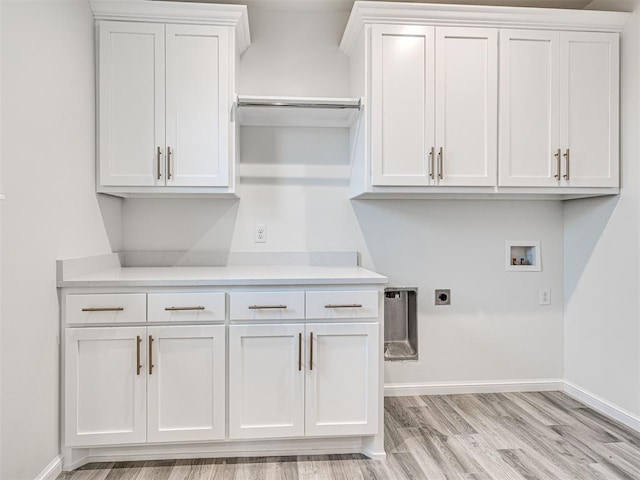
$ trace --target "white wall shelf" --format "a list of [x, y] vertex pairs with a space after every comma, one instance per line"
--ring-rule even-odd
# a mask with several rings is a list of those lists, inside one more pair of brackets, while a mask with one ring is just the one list
[[288, 127], [292, 126], [305, 127], [349, 127], [359, 117], [363, 107], [362, 100], [358, 98], [301, 97], [264, 96], [238, 95], [236, 100], [237, 114], [237, 119], [240, 125], [247, 126], [281, 126]]

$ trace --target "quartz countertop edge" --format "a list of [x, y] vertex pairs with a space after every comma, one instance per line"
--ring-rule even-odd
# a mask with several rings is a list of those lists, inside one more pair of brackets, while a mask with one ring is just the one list
[[232, 266], [210, 267], [129, 267], [108, 269], [58, 281], [57, 286], [61, 288], [78, 287], [153, 287], [192, 286], [196, 287], [211, 286], [246, 286], [259, 285], [263, 286], [296, 285], [319, 285], [332, 284], [336, 285], [361, 284], [386, 284], [389, 278], [362, 267], [281, 266]]

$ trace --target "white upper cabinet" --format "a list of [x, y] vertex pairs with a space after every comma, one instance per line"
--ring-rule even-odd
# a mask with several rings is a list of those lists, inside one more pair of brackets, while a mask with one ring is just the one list
[[618, 139], [619, 43], [618, 34], [513, 30], [501, 31], [500, 129], [500, 186], [571, 187], [617, 187], [619, 182], [618, 165]]
[[561, 95], [560, 108], [561, 114], [561, 147], [564, 155], [562, 178], [569, 186], [594, 187], [610, 187], [619, 186], [619, 34], [566, 32], [560, 35]]
[[420, 26], [373, 25], [372, 30], [372, 77], [371, 114], [372, 136], [372, 183], [377, 186], [478, 185], [495, 185], [497, 145], [497, 33], [496, 29], [452, 28]]
[[351, 59], [351, 95], [364, 98], [364, 115], [351, 128], [351, 188], [352, 198], [523, 198], [566, 199], [619, 193], [619, 132], [619, 34], [628, 19], [627, 13], [613, 12], [357, 1], [354, 5], [340, 47]]
[[462, 28], [436, 28], [436, 94], [435, 98], [436, 118], [435, 153], [436, 166], [434, 170], [438, 185], [455, 186], [492, 186], [496, 184], [497, 131], [498, 47], [498, 33], [496, 29]]
[[229, 182], [229, 152], [228, 135], [230, 115], [229, 90], [229, 42], [227, 29], [223, 27], [183, 25], [166, 25], [166, 145], [167, 151], [166, 184], [176, 186], [227, 186]]
[[373, 180], [373, 185], [427, 185], [429, 181], [430, 150], [435, 143], [434, 106], [434, 27], [416, 26], [374, 25], [372, 31], [372, 89], [373, 93], [371, 105]]
[[250, 44], [245, 6], [188, 4], [157, 2], [113, 2], [92, 0], [91, 4], [97, 21], [98, 37], [98, 160], [97, 191], [120, 196], [179, 194], [233, 195], [235, 191], [236, 133], [232, 113], [236, 84], [235, 69], [238, 56]]
[[98, 133], [100, 168], [99, 178], [101, 186], [156, 186], [157, 177], [165, 175], [163, 169], [159, 172], [155, 161], [157, 148], [164, 149], [165, 126], [164, 25], [122, 22], [102, 22], [99, 27], [99, 129]]

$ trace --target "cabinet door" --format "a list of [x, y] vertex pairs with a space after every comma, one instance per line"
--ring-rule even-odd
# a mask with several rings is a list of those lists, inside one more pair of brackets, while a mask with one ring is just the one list
[[343, 323], [339, 324], [307, 324], [306, 329], [309, 344], [307, 350], [308, 360], [307, 364], [305, 414], [305, 432], [307, 436], [356, 435], [376, 434], [378, 430], [378, 347], [379, 325], [375, 323]]
[[147, 442], [200, 441], [220, 439], [225, 438], [225, 325], [215, 326], [171, 326], [149, 327], [145, 340], [151, 353], [147, 363], [147, 389], [148, 393], [147, 408], [148, 413], [147, 430]]
[[439, 185], [456, 186], [496, 186], [497, 148], [498, 33], [496, 29], [466, 28], [438, 28], [436, 30], [436, 83], [435, 106], [437, 176]]
[[304, 432], [304, 324], [292, 324], [290, 325], [253, 325], [249, 326], [233, 325], [229, 327], [229, 436], [234, 439], [247, 439], [303, 436]]
[[98, 23], [99, 35], [99, 119], [98, 140], [99, 146], [100, 184], [106, 186], [151, 186], [164, 183], [164, 160], [158, 161], [157, 148], [164, 149], [165, 141], [164, 24], [102, 21]]
[[568, 33], [561, 33], [561, 60], [562, 70], [561, 87], [562, 149], [569, 149], [569, 158], [563, 157], [563, 179], [569, 186], [594, 187], [615, 187], [619, 185], [619, 112], [619, 34], [601, 33]]
[[559, 167], [558, 158], [553, 156], [561, 146], [559, 135], [559, 32], [517, 30], [500, 30], [500, 123], [499, 186], [557, 186], [559, 182]]
[[417, 26], [374, 25], [372, 29], [372, 101], [371, 106], [372, 182], [373, 186], [425, 186], [431, 182], [431, 151], [434, 146], [434, 27]]
[[229, 92], [229, 53], [228, 28], [215, 26], [166, 25], [166, 110], [167, 180], [167, 185], [178, 186], [227, 186], [229, 182], [229, 157], [228, 132], [230, 117]]
[[83, 446], [142, 443], [146, 440], [145, 406], [146, 390], [146, 376], [144, 365], [146, 356], [145, 327], [108, 327], [104, 328], [72, 328], [66, 330], [65, 383], [65, 445], [70, 446]]

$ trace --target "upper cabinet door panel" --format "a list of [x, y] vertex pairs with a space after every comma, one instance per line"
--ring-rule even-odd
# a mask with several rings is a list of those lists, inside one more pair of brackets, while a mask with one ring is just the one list
[[619, 34], [597, 33], [568, 33], [561, 33], [562, 44], [561, 61], [563, 68], [563, 76], [561, 80], [562, 98], [562, 116], [566, 120], [561, 131], [563, 149], [569, 148], [568, 171], [566, 156], [563, 162], [563, 179], [571, 186], [598, 187], [614, 187], [619, 185], [618, 159], [619, 153], [618, 137], [619, 95]]
[[429, 181], [429, 154], [434, 144], [434, 71], [434, 27], [418, 26], [374, 25], [372, 29], [372, 95], [371, 110], [372, 166], [372, 182], [374, 186], [398, 186], [427, 185]]
[[164, 148], [164, 24], [103, 21], [99, 25], [99, 134], [100, 184], [107, 186], [121, 185], [140, 186], [152, 186], [159, 182], [164, 185], [164, 171], [158, 172], [157, 147]]
[[227, 27], [183, 25], [166, 25], [166, 75], [167, 89], [166, 106], [167, 152], [172, 151], [167, 157], [167, 185], [178, 186], [227, 186], [229, 182], [228, 162], [229, 88], [229, 60], [228, 31]]
[[554, 155], [560, 147], [559, 134], [559, 32], [502, 30], [500, 34], [501, 62], [500, 93], [500, 171], [499, 185], [504, 186], [557, 186], [559, 181], [558, 172], [558, 162]]
[[438, 184], [450, 186], [492, 186], [496, 184], [497, 144], [498, 35], [497, 29], [465, 28], [436, 28], [436, 96], [436, 136]]

